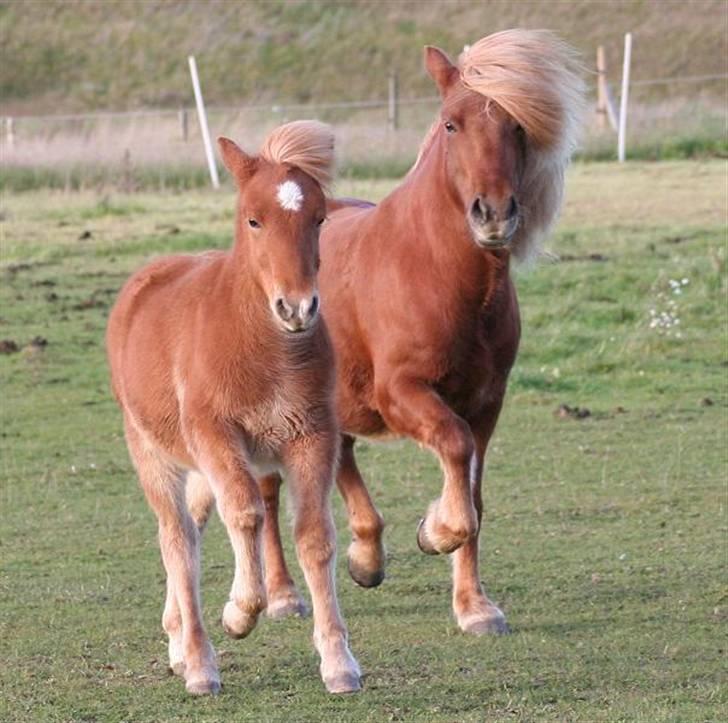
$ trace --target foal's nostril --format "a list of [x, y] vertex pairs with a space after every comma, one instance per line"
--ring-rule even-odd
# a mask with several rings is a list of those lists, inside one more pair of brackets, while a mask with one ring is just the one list
[[311, 318], [315, 317], [318, 311], [319, 305], [319, 298], [316, 294], [312, 297], [308, 311], [308, 317]]
[[515, 198], [515, 196], [511, 196], [511, 197], [506, 216], [506, 219], [509, 220], [516, 216], [518, 213], [518, 204]]

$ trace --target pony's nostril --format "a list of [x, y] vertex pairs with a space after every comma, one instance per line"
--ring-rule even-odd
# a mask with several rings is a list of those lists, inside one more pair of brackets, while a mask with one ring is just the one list
[[470, 212], [473, 220], [477, 223], [484, 224], [492, 219], [492, 211], [489, 205], [481, 196], [477, 196], [473, 202]]
[[509, 202], [506, 218], [509, 220], [516, 216], [518, 213], [518, 204], [515, 198], [515, 196], [511, 196], [510, 203]]
[[319, 298], [316, 294], [312, 297], [308, 312], [309, 319], [315, 317], [318, 311], [319, 305]]
[[283, 298], [284, 297], [279, 297], [275, 303], [275, 310], [279, 317], [284, 321], [290, 321], [293, 315], [293, 311]]

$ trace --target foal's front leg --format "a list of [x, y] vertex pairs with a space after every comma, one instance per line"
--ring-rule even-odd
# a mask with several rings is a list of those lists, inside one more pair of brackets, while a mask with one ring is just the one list
[[185, 434], [198, 466], [207, 479], [215, 497], [220, 516], [227, 530], [235, 558], [235, 572], [229, 600], [224, 607], [222, 618], [223, 627], [230, 637], [241, 638], [249, 634], [256, 625], [259, 613], [265, 609], [266, 601], [261, 558], [261, 535], [264, 512], [263, 503], [256, 481], [248, 470], [241, 442], [229, 428], [210, 417], [199, 419], [185, 427]]
[[460, 547], [477, 533], [478, 522], [470, 485], [470, 471], [474, 458], [474, 439], [468, 424], [451, 410], [431, 386], [417, 378], [395, 370], [376, 382], [376, 393], [379, 410], [388, 426], [395, 433], [411, 437], [434, 452], [439, 457], [444, 473], [444, 484], [441, 496], [431, 504], [418, 530], [417, 540], [421, 549], [428, 554], [450, 553]]
[[294, 513], [294, 534], [298, 557], [311, 594], [314, 623], [314, 644], [321, 658], [320, 672], [329, 693], [355, 692], [361, 688], [361, 671], [348, 646], [347, 631], [340, 614], [335, 587], [335, 570], [336, 536], [330, 505], [330, 496], [337, 441], [335, 433], [331, 433], [320, 438], [305, 438], [289, 444], [284, 454], [284, 462], [289, 474], [290, 493], [293, 499]]

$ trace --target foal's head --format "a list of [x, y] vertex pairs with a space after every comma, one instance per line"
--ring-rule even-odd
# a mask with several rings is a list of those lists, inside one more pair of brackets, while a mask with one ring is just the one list
[[[572, 51], [547, 31], [509, 30], [486, 37], [464, 51], [455, 66], [442, 50], [432, 47], [425, 48], [425, 65], [439, 90], [442, 100], [441, 117], [430, 133], [433, 142], [439, 133], [445, 146], [446, 168], [451, 188], [462, 207], [475, 242], [482, 247], [506, 246], [517, 240], [530, 214], [535, 225], [543, 225], [540, 216], [555, 215], [560, 198], [542, 194], [538, 174], [561, 172], [573, 147], [581, 98], [581, 82]], [[554, 208], [533, 208], [538, 204], [551, 204]]]
[[296, 121], [277, 128], [266, 139], [259, 156], [249, 156], [227, 137], [218, 139], [224, 163], [235, 179], [239, 190], [236, 236], [236, 243], [244, 247], [247, 266], [244, 273], [252, 273], [267, 298], [269, 307], [275, 321], [284, 331], [294, 333], [311, 328], [318, 318], [319, 302], [316, 280], [319, 263], [319, 231], [327, 213], [323, 188], [331, 181], [333, 162], [333, 133], [328, 126], [314, 121]]

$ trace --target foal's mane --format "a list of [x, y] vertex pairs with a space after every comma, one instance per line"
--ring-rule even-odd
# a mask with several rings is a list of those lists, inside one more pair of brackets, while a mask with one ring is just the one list
[[[563, 174], [577, 142], [584, 108], [584, 85], [576, 52], [550, 32], [545, 30], [510, 29], [482, 38], [460, 55], [457, 65], [463, 90], [473, 91], [496, 103], [523, 127], [527, 138], [526, 161], [518, 196], [523, 217], [522, 222], [511, 243], [512, 254], [521, 260], [538, 252], [540, 243], [558, 214], [563, 196]], [[422, 144], [413, 171], [432, 144], [441, 123], [438, 119], [430, 129]]]
[[312, 120], [299, 120], [282, 125], [273, 130], [265, 139], [260, 151], [260, 156], [271, 163], [284, 164], [296, 167], [308, 174], [326, 190], [331, 183], [334, 172], [334, 134], [331, 126]]

